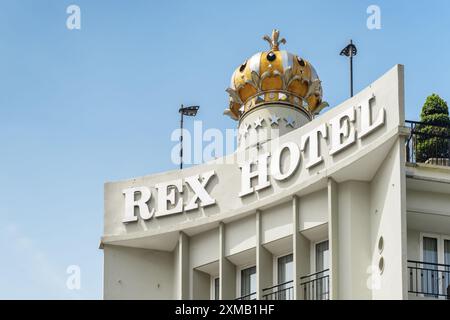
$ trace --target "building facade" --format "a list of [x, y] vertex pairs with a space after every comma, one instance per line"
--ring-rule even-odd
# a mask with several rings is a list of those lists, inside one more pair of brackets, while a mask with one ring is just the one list
[[321, 83], [312, 65], [302, 58], [278, 48], [285, 42], [275, 29], [271, 37], [265, 36], [270, 48], [251, 57], [234, 72], [229, 90], [230, 107], [224, 112], [237, 121], [239, 130], [238, 147], [234, 153], [207, 163], [180, 170], [105, 184], [104, 233], [100, 242], [104, 253], [104, 299], [415, 299], [446, 299], [450, 294], [450, 169], [442, 159], [431, 159], [425, 163], [417, 163], [414, 156], [417, 127], [404, 119], [404, 87], [403, 66], [397, 65], [358, 94], [325, 112], [318, 114], [327, 104], [322, 101]]

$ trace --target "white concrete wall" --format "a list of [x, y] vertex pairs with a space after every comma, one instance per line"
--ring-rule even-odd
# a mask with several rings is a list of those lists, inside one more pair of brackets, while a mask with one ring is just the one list
[[426, 190], [412, 190], [408, 189], [406, 194], [407, 198], [407, 210], [420, 213], [431, 213], [443, 215], [450, 216], [450, 198], [449, 194], [435, 192], [431, 192]]
[[[372, 278], [375, 280], [373, 286], [372, 295], [374, 299], [407, 299], [407, 277], [406, 262], [407, 258], [406, 227], [406, 188], [404, 164], [404, 143], [403, 139], [398, 139], [374, 177], [370, 186], [371, 195], [370, 202], [371, 232], [371, 250], [373, 270]], [[381, 257], [384, 257], [384, 272], [377, 278], [373, 278], [378, 276], [378, 264]], [[378, 242], [381, 235], [384, 240], [384, 249], [380, 255], [378, 248]]]
[[273, 275], [273, 257], [271, 253], [267, 249], [263, 247], [262, 243], [263, 233], [262, 229], [263, 225], [263, 214], [259, 210], [256, 214], [256, 240], [257, 244], [256, 251], [256, 291], [257, 299], [262, 299], [265, 288], [271, 287], [273, 284], [272, 273]]
[[179, 253], [179, 259], [174, 261], [174, 263], [179, 265], [180, 278], [179, 299], [189, 299], [191, 294], [190, 290], [191, 278], [191, 274], [189, 262], [190, 258], [189, 251], [189, 237], [184, 233], [180, 231], [179, 238], [179, 243], [178, 247]]
[[407, 234], [407, 256], [408, 260], [411, 260], [420, 261], [420, 231], [415, 230], [411, 229], [408, 229]]
[[328, 220], [327, 193], [327, 189], [323, 189], [301, 197], [299, 207], [300, 205], [299, 211], [300, 217], [299, 224], [300, 230], [308, 229], [327, 222]]
[[[311, 121], [304, 112], [292, 107], [281, 104], [274, 103], [263, 107], [255, 108], [247, 112], [240, 121], [240, 125], [238, 129], [242, 130], [246, 124], [252, 124], [260, 117], [264, 119], [263, 125], [258, 132], [251, 131], [250, 134], [244, 137], [240, 137], [238, 144], [241, 147], [247, 147], [253, 145], [257, 142], [261, 143], [265, 141], [279, 137], [304, 125]], [[288, 126], [280, 125], [275, 128], [278, 130], [273, 130], [272, 126], [268, 125], [268, 119], [275, 113], [280, 119], [280, 123], [289, 116], [292, 117], [295, 123], [295, 129]]]
[[251, 215], [242, 219], [227, 224], [225, 230], [225, 255], [227, 256], [231, 255], [256, 247], [256, 224], [255, 215]]
[[291, 235], [293, 231], [292, 220], [292, 203], [293, 202], [289, 201], [263, 211], [262, 212], [262, 242], [263, 244]]
[[299, 210], [300, 206], [300, 201], [299, 197], [295, 196], [292, 201], [292, 212], [293, 228], [297, 231], [293, 233], [293, 252], [293, 287], [294, 299], [304, 299], [304, 291], [301, 287], [301, 282], [300, 278], [305, 275], [311, 273], [310, 264], [310, 241], [299, 232], [300, 226], [300, 214]]
[[234, 299], [236, 296], [236, 266], [229, 261], [226, 257], [226, 244], [225, 235], [227, 226], [223, 222], [219, 226], [220, 255], [219, 264], [219, 287], [220, 292], [219, 296], [221, 300], [228, 299]]
[[366, 270], [371, 266], [370, 225], [370, 215], [368, 203], [370, 203], [370, 187], [368, 182], [349, 181], [339, 184], [338, 190], [338, 229], [339, 237], [338, 246], [339, 254], [338, 258], [339, 264], [339, 299], [371, 299], [371, 291], [366, 283], [369, 275]]
[[327, 196], [328, 218], [328, 228], [329, 250], [329, 297], [331, 300], [335, 300], [339, 299], [339, 216], [338, 193], [338, 184], [330, 177], [327, 182]]
[[213, 229], [190, 237], [189, 245], [189, 249], [190, 263], [191, 269], [219, 260], [219, 228]]
[[174, 299], [174, 279], [173, 254], [168, 252], [113, 246], [104, 246], [104, 299]]
[[202, 272], [198, 270], [192, 270], [192, 294], [191, 299], [200, 300], [207, 300], [211, 299], [211, 277], [209, 274]]

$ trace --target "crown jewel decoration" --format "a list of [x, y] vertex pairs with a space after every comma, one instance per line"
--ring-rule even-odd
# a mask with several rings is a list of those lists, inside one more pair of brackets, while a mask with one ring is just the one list
[[287, 41], [283, 38], [279, 41], [278, 42], [279, 34], [279, 30], [275, 29], [274, 29], [272, 33], [272, 37], [270, 37], [267, 35], [266, 34], [263, 38], [263, 40], [266, 40], [270, 45], [272, 51], [279, 51], [279, 44], [285, 44], [286, 42]]
[[284, 50], [279, 50], [279, 46], [286, 43], [285, 39], [281, 38], [278, 30], [274, 29], [270, 38], [267, 34], [262, 38], [270, 44], [270, 51], [257, 53], [247, 60], [235, 70], [232, 76], [230, 87], [226, 89], [229, 96], [229, 108], [223, 112], [236, 120], [240, 120], [245, 113], [255, 108], [269, 104], [283, 104], [303, 111], [310, 119], [329, 104], [322, 101], [322, 90], [321, 83], [315, 70], [310, 63], [297, 55], [292, 54]]

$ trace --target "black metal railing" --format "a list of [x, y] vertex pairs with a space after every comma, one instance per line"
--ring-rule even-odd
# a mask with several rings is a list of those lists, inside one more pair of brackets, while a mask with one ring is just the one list
[[433, 124], [406, 120], [404, 124], [410, 127], [410, 135], [407, 139], [406, 144], [406, 158], [407, 162], [416, 163], [427, 163], [448, 166], [450, 165], [449, 159], [450, 155], [450, 126], [439, 124], [437, 123]]
[[256, 292], [252, 292], [254, 293], [250, 293], [237, 298], [235, 299], [238, 300], [256, 300]]
[[294, 299], [293, 294], [293, 282], [292, 280], [274, 286], [263, 289], [262, 298], [264, 300], [292, 300]]
[[329, 300], [329, 268], [315, 273], [303, 276], [300, 279], [303, 292], [303, 300]]
[[450, 265], [434, 263], [430, 263], [418, 261], [408, 260], [409, 285], [408, 292], [416, 295], [417, 296], [435, 298], [441, 298], [450, 299]]

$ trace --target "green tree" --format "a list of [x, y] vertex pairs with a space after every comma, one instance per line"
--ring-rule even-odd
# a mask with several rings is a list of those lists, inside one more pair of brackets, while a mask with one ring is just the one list
[[422, 108], [420, 116], [420, 120], [423, 124], [416, 127], [417, 136], [416, 145], [416, 162], [424, 162], [431, 158], [449, 158], [449, 146], [450, 123], [449, 112], [447, 102], [442, 99], [439, 95], [433, 93], [432, 95], [428, 96]]

